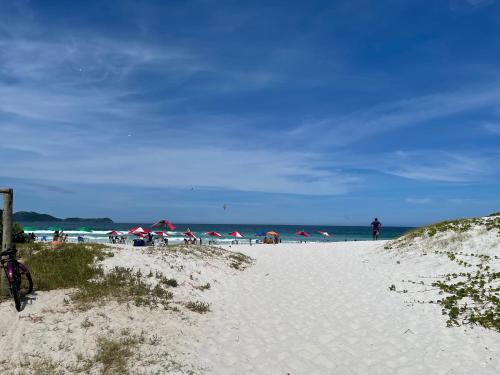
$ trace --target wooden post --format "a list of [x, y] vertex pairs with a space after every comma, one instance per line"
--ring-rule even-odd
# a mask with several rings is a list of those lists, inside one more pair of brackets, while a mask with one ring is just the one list
[[[3, 251], [12, 247], [13, 238], [12, 237], [13, 224], [12, 222], [13, 200], [13, 189], [9, 188], [0, 189], [0, 193], [4, 195], [4, 203], [2, 223], [3, 225], [2, 250]], [[3, 296], [9, 296], [9, 291], [8, 286], [5, 274], [3, 271], [0, 271], [0, 294]]]

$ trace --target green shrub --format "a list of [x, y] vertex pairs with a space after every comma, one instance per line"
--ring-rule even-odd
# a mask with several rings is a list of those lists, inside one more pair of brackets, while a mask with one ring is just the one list
[[102, 260], [108, 255], [104, 250], [106, 246], [93, 244], [61, 244], [55, 247], [50, 245], [34, 244], [27, 244], [19, 247], [19, 256], [29, 268], [32, 275], [35, 288], [39, 290], [51, 290], [55, 289], [81, 287], [88, 280], [96, 277], [102, 274], [102, 270], [94, 265], [97, 260]]

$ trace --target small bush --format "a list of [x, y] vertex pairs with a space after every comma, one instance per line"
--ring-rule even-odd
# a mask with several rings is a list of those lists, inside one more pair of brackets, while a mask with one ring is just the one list
[[239, 253], [233, 253], [229, 255], [230, 262], [230, 266], [238, 270], [241, 270], [245, 268], [251, 263], [251, 258], [243, 254], [238, 252]]
[[160, 281], [163, 284], [173, 287], [177, 287], [178, 285], [177, 279], [171, 278], [162, 277]]
[[207, 303], [199, 301], [195, 301], [197, 302], [188, 302], [186, 305], [187, 308], [192, 311], [200, 313], [205, 313], [209, 311], [210, 311], [210, 305]]
[[195, 288], [198, 289], [202, 291], [207, 290], [211, 288], [211, 284], [209, 283], [205, 283], [207, 284], [200, 285]]

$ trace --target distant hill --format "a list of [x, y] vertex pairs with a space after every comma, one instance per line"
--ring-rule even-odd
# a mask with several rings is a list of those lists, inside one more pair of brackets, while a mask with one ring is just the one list
[[62, 221], [62, 219], [46, 214], [42, 214], [34, 212], [21, 211], [13, 214], [13, 221], [16, 222], [58, 222]]
[[76, 218], [68, 218], [61, 220], [64, 222], [73, 222], [92, 223], [114, 223], [112, 219], [108, 218], [78, 218], [74, 217]]
[[[113, 223], [113, 220], [109, 218], [81, 218], [75, 217], [63, 219], [55, 217], [51, 215], [38, 213], [36, 212], [20, 211], [13, 214], [13, 221], [16, 222], [64, 222], [87, 223]], [[0, 212], [1, 215], [1, 209]]]

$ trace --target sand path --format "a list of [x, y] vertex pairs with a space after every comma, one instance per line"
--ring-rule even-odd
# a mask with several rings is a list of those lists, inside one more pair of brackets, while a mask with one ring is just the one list
[[[395, 258], [382, 251], [383, 241], [309, 245], [239, 246], [237, 250], [256, 258], [256, 264], [237, 277], [224, 280], [224, 287], [211, 290], [212, 313], [206, 315], [202, 324], [201, 338], [195, 350], [213, 374], [454, 374], [500, 374], [500, 337], [497, 333], [479, 328], [447, 328], [439, 307], [431, 304], [408, 304], [413, 296], [388, 291], [388, 286], [405, 278], [411, 278], [427, 266], [418, 261], [396, 263]], [[437, 261], [429, 256], [424, 260], [430, 264]]]

